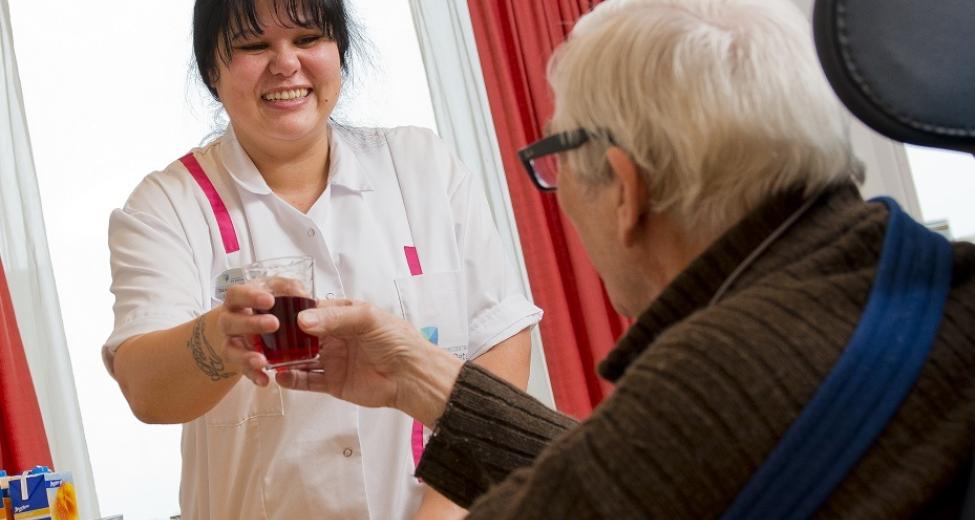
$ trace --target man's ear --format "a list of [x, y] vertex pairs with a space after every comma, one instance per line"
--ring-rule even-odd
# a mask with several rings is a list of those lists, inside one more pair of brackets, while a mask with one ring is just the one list
[[649, 210], [649, 199], [647, 186], [639, 168], [624, 150], [613, 145], [606, 151], [607, 160], [616, 177], [618, 183], [617, 214], [617, 221], [618, 237], [625, 246], [633, 245], [641, 233], [645, 218]]

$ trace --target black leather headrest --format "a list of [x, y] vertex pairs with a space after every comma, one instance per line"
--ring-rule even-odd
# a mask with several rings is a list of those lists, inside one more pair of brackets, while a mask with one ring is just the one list
[[898, 141], [975, 153], [975, 0], [816, 0], [813, 19], [817, 50], [827, 76], [837, 94], [855, 116], [880, 133]]

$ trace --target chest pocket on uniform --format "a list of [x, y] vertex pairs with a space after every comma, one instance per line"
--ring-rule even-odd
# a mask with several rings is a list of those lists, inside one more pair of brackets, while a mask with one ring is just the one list
[[416, 327], [432, 342], [461, 359], [467, 360], [468, 350], [468, 323], [466, 293], [466, 281], [461, 271], [424, 274], [395, 280], [399, 301], [404, 318]]

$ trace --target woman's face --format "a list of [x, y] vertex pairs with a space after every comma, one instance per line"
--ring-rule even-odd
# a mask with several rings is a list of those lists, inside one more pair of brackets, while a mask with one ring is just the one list
[[277, 148], [287, 149], [296, 144], [312, 145], [327, 135], [327, 122], [336, 104], [341, 86], [340, 58], [337, 44], [317, 29], [294, 26], [283, 13], [275, 15], [272, 2], [262, 1], [257, 5], [263, 34], [245, 34], [232, 38], [230, 63], [218, 58], [219, 76], [214, 86], [236, 132], [244, 143], [262, 147], [264, 152], [274, 154]]

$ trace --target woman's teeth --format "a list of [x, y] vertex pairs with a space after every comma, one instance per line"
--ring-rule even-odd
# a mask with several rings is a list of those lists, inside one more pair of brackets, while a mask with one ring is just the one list
[[276, 101], [291, 100], [306, 97], [311, 90], [302, 88], [303, 89], [295, 89], [277, 92], [269, 93], [262, 96], [264, 100], [271, 101]]

